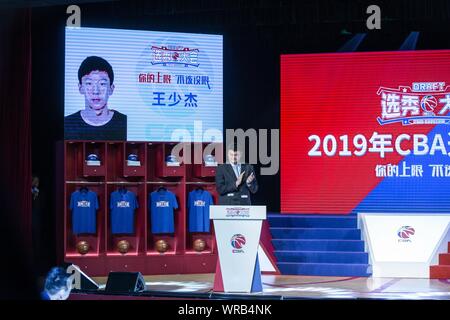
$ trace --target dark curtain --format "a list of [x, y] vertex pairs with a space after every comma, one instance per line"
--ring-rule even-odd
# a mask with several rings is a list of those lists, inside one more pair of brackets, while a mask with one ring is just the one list
[[31, 30], [30, 26], [31, 10], [27, 9], [7, 9], [0, 12], [0, 148], [0, 208], [2, 216], [0, 224], [0, 249], [1, 261], [0, 266], [1, 284], [0, 299], [36, 298], [36, 280], [31, 262], [32, 247], [31, 238], [31, 121], [30, 109], [31, 89]]

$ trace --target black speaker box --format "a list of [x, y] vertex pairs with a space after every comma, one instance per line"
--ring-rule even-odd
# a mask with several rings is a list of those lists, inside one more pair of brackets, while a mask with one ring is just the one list
[[119, 293], [140, 292], [145, 291], [146, 287], [144, 278], [140, 272], [110, 272], [108, 276], [107, 284], [106, 285], [105, 292], [112, 293]]

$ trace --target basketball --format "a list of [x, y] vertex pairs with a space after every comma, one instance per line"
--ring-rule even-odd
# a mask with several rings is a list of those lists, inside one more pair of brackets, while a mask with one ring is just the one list
[[201, 251], [205, 250], [206, 244], [206, 242], [202, 239], [196, 239], [193, 243], [193, 247], [195, 251], [201, 252]]
[[117, 248], [119, 252], [123, 254], [127, 253], [130, 247], [130, 243], [126, 240], [122, 240], [117, 243]]
[[89, 252], [89, 246], [88, 242], [84, 241], [79, 241], [76, 246], [78, 252], [83, 255]]
[[433, 112], [436, 107], [438, 103], [436, 98], [434, 96], [428, 95], [429, 96], [424, 96], [421, 101], [421, 108], [426, 112]]
[[168, 243], [164, 240], [158, 240], [155, 244], [155, 248], [157, 252], [163, 253], [167, 251], [169, 246], [168, 247]]

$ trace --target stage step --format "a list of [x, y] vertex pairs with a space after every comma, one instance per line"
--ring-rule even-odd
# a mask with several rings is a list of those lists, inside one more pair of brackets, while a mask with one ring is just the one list
[[430, 266], [430, 278], [433, 279], [450, 279], [450, 265], [437, 265], [433, 266]]
[[357, 228], [357, 217], [353, 215], [350, 216], [340, 215], [333, 216], [329, 215], [297, 215], [287, 214], [283, 215], [279, 214], [268, 214], [268, 220], [271, 227], [292, 228]]
[[276, 251], [278, 250], [301, 251], [339, 251], [360, 252], [364, 252], [364, 241], [360, 240], [356, 240], [316, 239], [277, 239], [273, 238], [272, 241]]
[[447, 253], [439, 254], [439, 265], [430, 266], [430, 278], [433, 279], [450, 279], [450, 243], [449, 241], [447, 249]]
[[443, 254], [439, 254], [439, 265], [450, 265], [450, 253], [445, 253]]
[[356, 229], [348, 228], [280, 228], [276, 227], [270, 229], [272, 234], [273, 238], [284, 239], [338, 239], [361, 240], [361, 234], [360, 230]]
[[361, 238], [361, 232], [357, 227], [357, 215], [338, 215], [276, 214], [270, 213], [268, 217], [272, 239], [272, 243], [275, 250], [274, 254], [277, 260], [277, 264], [282, 274], [297, 275], [338, 276], [358, 276], [365, 277], [370, 276], [371, 267], [368, 263], [368, 254], [364, 252], [365, 246], [364, 242]]
[[318, 251], [274, 251], [277, 261], [282, 262], [310, 263], [343, 263], [364, 264], [368, 264], [368, 254], [364, 252], [360, 252]]
[[352, 277], [367, 277], [371, 275], [370, 268], [369, 264], [358, 264], [316, 263], [303, 263], [283, 262], [279, 262], [278, 266], [282, 274], [289, 275], [300, 275], [323, 276], [336, 276], [343, 277], [341, 276]]

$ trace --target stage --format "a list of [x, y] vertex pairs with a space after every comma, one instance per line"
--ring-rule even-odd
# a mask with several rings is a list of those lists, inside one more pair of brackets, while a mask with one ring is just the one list
[[348, 277], [332, 277], [273, 275], [262, 275], [263, 293], [241, 294], [217, 293], [212, 291], [213, 286], [214, 274], [185, 274], [183, 275], [170, 275], [144, 276], [147, 286], [147, 292], [120, 295], [116, 294], [109, 294], [104, 291], [107, 278], [103, 277], [92, 278], [100, 285], [100, 290], [96, 292], [87, 292], [74, 291], [70, 296], [69, 300], [84, 300], [165, 299], [228, 299], [232, 300], [243, 299], [291, 300], [296, 299], [359, 299], [382, 300], [450, 300], [450, 280], [399, 278]]

